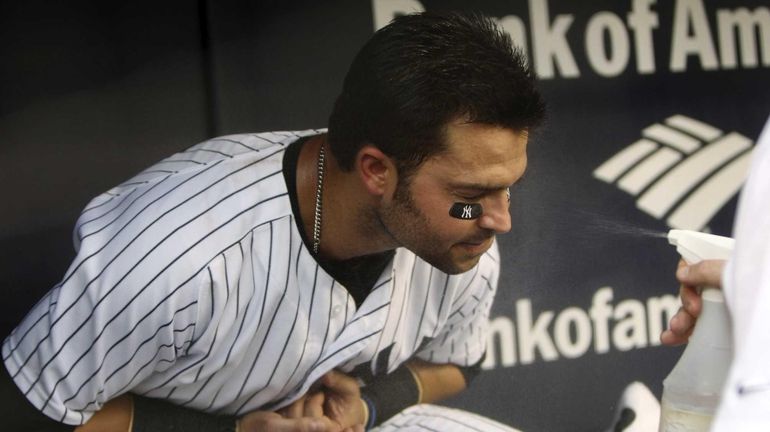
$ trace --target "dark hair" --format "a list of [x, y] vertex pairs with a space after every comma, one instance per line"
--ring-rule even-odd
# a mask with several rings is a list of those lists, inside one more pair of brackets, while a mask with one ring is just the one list
[[427, 157], [444, 150], [443, 134], [445, 126], [453, 120], [462, 116], [471, 122], [484, 123], [518, 130], [536, 127], [544, 117], [545, 105], [535, 85], [535, 76], [521, 51], [513, 47], [510, 37], [490, 19], [477, 14], [427, 12], [396, 17], [390, 24], [376, 32], [357, 54], [346, 76], [342, 92], [336, 101], [329, 122], [328, 138], [332, 152], [343, 170], [352, 169], [356, 154], [365, 143], [371, 143], [395, 160], [401, 173], [407, 175]]

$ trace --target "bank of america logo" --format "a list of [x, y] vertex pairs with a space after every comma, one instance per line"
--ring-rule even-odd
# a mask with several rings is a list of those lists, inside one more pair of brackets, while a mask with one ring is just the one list
[[724, 133], [716, 127], [682, 115], [674, 115], [643, 130], [641, 139], [626, 147], [593, 171], [594, 178], [613, 184], [636, 198], [637, 207], [655, 218], [663, 220], [672, 228], [703, 230], [712, 218], [740, 189], [748, 170], [753, 141], [737, 132]]

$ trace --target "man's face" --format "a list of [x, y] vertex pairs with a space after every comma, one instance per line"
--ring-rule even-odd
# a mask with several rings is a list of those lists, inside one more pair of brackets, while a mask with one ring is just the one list
[[[495, 234], [507, 233], [511, 227], [507, 190], [523, 176], [527, 162], [526, 151], [527, 133], [489, 125], [456, 121], [449, 124], [445, 135], [447, 150], [426, 160], [416, 169], [408, 183], [400, 181], [393, 198], [379, 210], [381, 224], [400, 245], [409, 249], [435, 267], [446, 273], [455, 274], [467, 271], [477, 264], [480, 258], [492, 244]], [[482, 217], [472, 220], [456, 219], [449, 215], [449, 210], [455, 202], [480, 203], [483, 207]]]

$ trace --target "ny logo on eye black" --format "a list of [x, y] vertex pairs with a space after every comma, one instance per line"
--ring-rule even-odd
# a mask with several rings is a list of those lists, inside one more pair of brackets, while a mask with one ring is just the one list
[[481, 204], [477, 203], [472, 203], [456, 202], [450, 209], [449, 214], [453, 217], [458, 219], [467, 220], [471, 220], [480, 217], [483, 211]]

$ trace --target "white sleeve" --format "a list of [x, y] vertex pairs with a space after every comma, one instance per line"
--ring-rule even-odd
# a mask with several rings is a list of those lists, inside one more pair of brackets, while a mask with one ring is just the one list
[[444, 431], [461, 432], [522, 432], [518, 430], [483, 416], [466, 411], [435, 405], [421, 404], [409, 407], [387, 420], [383, 424], [372, 430], [372, 432], [395, 432], [399, 431], [424, 432]]
[[735, 232], [736, 243], [732, 259], [725, 270], [723, 284], [727, 301], [733, 320], [734, 358], [712, 431], [766, 431], [770, 422], [770, 334], [770, 261], [770, 121], [768, 121], [754, 151], [752, 164], [747, 181], [740, 196], [736, 219]]
[[198, 312], [197, 297], [201, 285], [209, 279], [192, 273], [187, 280], [177, 283], [162, 276], [155, 278], [152, 266], [133, 269], [138, 260], [136, 256], [122, 258], [112, 246], [95, 247], [87, 237], [81, 245], [79, 253], [62, 281], [45, 296], [5, 340], [2, 347], [3, 360], [9, 373], [20, 390], [37, 409], [57, 421], [73, 425], [84, 423], [109, 400], [130, 390], [147, 376], [170, 365], [187, 350], [193, 340]]
[[424, 360], [437, 363], [452, 363], [462, 366], [470, 366], [481, 360], [486, 350], [490, 311], [498, 283], [500, 259], [496, 241], [491, 248], [484, 254], [475, 268], [469, 272], [456, 276], [456, 287], [448, 317], [440, 333], [427, 345], [417, 353], [418, 357]]

